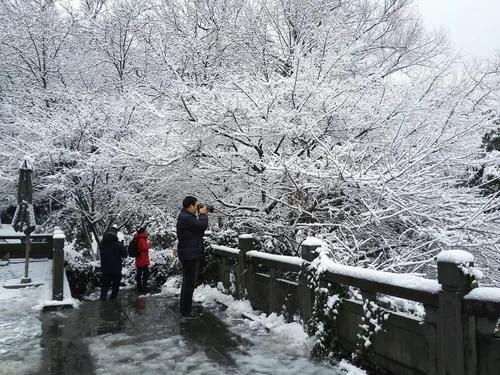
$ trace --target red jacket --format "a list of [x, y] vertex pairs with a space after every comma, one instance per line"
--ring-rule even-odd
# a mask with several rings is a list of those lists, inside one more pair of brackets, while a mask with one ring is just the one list
[[137, 241], [139, 254], [136, 258], [135, 262], [137, 268], [141, 268], [150, 264], [149, 254], [149, 250], [152, 246], [148, 243], [146, 235], [143, 233], [140, 234], [136, 233], [133, 238], [137, 238]]

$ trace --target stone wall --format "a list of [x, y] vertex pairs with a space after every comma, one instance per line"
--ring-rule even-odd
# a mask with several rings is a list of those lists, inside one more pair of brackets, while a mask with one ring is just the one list
[[[360, 327], [364, 315], [363, 304], [377, 299], [382, 294], [422, 303], [426, 312], [425, 317], [415, 317], [407, 314], [391, 311], [383, 324], [383, 331], [375, 335], [366, 353], [367, 358], [375, 367], [394, 374], [428, 374], [447, 375], [498, 374], [500, 370], [500, 339], [495, 336], [494, 332], [500, 313], [500, 288], [477, 288], [471, 291], [471, 277], [462, 271], [462, 267], [473, 267], [473, 259], [469, 253], [453, 251], [438, 257], [438, 281], [332, 264], [321, 276], [322, 287], [331, 288], [335, 285], [354, 287], [361, 292], [362, 299], [348, 298], [342, 301], [337, 317], [335, 333], [341, 346], [349, 353], [355, 350]], [[249, 235], [239, 238], [239, 250], [220, 246], [213, 246], [213, 253], [217, 259], [217, 273], [219, 281], [234, 295], [243, 298], [248, 298], [253, 307], [267, 313], [275, 312], [301, 316], [306, 326], [311, 316], [315, 290], [311, 289], [306, 279], [307, 271], [314, 257], [317, 244], [309, 243], [302, 250], [302, 258], [273, 255], [252, 251], [253, 239]]]

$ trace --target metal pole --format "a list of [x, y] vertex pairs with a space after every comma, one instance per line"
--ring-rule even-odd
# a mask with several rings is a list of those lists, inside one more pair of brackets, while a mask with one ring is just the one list
[[24, 277], [21, 281], [21, 283], [31, 283], [32, 279], [28, 277], [29, 267], [29, 258], [31, 246], [31, 239], [29, 234], [26, 234], [25, 241], [25, 270]]

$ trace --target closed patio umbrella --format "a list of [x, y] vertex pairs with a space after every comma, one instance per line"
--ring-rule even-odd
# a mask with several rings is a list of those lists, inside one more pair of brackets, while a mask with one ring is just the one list
[[15, 231], [25, 233], [25, 245], [26, 249], [25, 260], [25, 275], [21, 282], [30, 284], [31, 280], [28, 276], [29, 264], [29, 256], [31, 245], [30, 235], [35, 229], [35, 224], [34, 211], [32, 201], [32, 195], [33, 191], [32, 184], [32, 170], [33, 170], [30, 160], [25, 159], [20, 168], [17, 197], [18, 203], [12, 222], [12, 226]]

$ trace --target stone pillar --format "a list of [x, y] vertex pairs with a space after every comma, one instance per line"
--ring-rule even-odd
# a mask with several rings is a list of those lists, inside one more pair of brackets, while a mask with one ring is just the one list
[[308, 271], [309, 263], [305, 261], [302, 266], [299, 280], [300, 290], [300, 299], [302, 319], [307, 326], [308, 322], [312, 315], [313, 305], [313, 292], [309, 286], [309, 280], [307, 279], [308, 275]]
[[274, 312], [279, 313], [280, 307], [277, 303], [276, 298], [276, 283], [277, 273], [275, 268], [270, 268], [269, 271], [269, 279], [268, 302], [267, 306], [268, 310], [267, 313], [270, 314]]
[[314, 294], [309, 285], [309, 280], [307, 280], [309, 263], [313, 261], [319, 254], [315, 251], [322, 245], [322, 241], [313, 237], [309, 237], [301, 243], [301, 256], [306, 262], [302, 265], [301, 276], [299, 281], [301, 290], [301, 306], [302, 318], [305, 324], [307, 324], [312, 315], [314, 300]]
[[217, 257], [218, 266], [217, 269], [218, 275], [218, 279], [226, 290], [230, 290], [231, 283], [230, 280], [230, 263], [228, 258], [224, 257]]
[[439, 293], [439, 306], [437, 324], [437, 331], [438, 375], [466, 375], [464, 336], [464, 323], [462, 311], [462, 297], [470, 291], [469, 281], [459, 267], [462, 264], [472, 267], [474, 258], [471, 254], [463, 251], [443, 251], [438, 256], [438, 280], [442, 287]]
[[55, 227], [53, 234], [53, 248], [52, 271], [52, 299], [55, 300], [62, 301], [64, 298], [64, 249], [65, 236], [63, 231], [59, 227]]
[[301, 257], [306, 260], [310, 262], [314, 260], [318, 255], [319, 254], [315, 251], [323, 244], [322, 241], [313, 237], [307, 237], [307, 239], [301, 243]]
[[238, 261], [238, 283], [239, 287], [238, 292], [240, 298], [244, 298], [247, 296], [246, 285], [246, 271], [247, 267], [246, 260], [246, 252], [253, 250], [254, 244], [254, 239], [252, 234], [244, 234], [239, 236], [239, 244], [238, 246], [240, 251]]
[[248, 262], [247, 264], [246, 262], [247, 267], [245, 270], [245, 284], [247, 293], [247, 297], [252, 307], [255, 307], [255, 301], [257, 296], [257, 292], [255, 286], [255, 274], [256, 272], [254, 264], [252, 262]]

